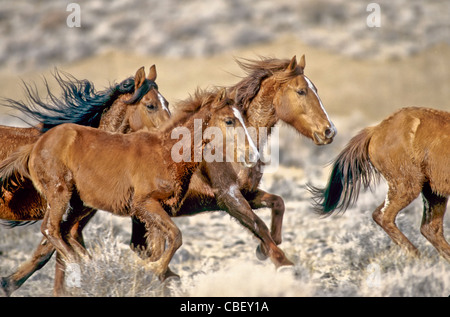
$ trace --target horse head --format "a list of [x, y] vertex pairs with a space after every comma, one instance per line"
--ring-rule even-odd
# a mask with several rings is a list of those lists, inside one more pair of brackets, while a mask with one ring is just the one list
[[[218, 129], [223, 140], [216, 136], [208, 145], [210, 147], [214, 144], [214, 148], [223, 150], [225, 160], [228, 162], [239, 162], [246, 167], [251, 167], [255, 165], [260, 156], [257, 148], [247, 128], [240, 110], [236, 106], [234, 101], [227, 96], [226, 88], [219, 91], [211, 105], [211, 108], [214, 109], [214, 114], [207, 126]], [[204, 137], [208, 135], [208, 129], [206, 129], [203, 135]]]
[[318, 94], [318, 90], [309, 78], [304, 74], [305, 64], [305, 56], [303, 55], [298, 64], [295, 55], [291, 60], [289, 64], [285, 70], [279, 73], [274, 75], [274, 80], [278, 83], [273, 102], [277, 117], [294, 127], [298, 131], [311, 139], [318, 145], [330, 144], [337, 133], [336, 128], [329, 118]]
[[165, 121], [169, 119], [171, 115], [167, 101], [158, 90], [158, 86], [155, 82], [157, 75], [155, 64], [150, 67], [148, 76], [146, 78], [144, 67], [139, 68], [136, 73], [134, 79], [134, 92], [130, 99], [125, 102], [128, 106], [126, 108], [126, 114], [124, 123], [128, 124], [131, 131], [136, 131], [144, 128], [148, 129], [157, 128]]

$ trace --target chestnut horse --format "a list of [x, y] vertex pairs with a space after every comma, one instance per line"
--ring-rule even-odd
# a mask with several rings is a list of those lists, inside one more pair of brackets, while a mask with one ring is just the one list
[[[20, 148], [4, 161], [0, 167], [0, 177], [5, 185], [18, 180], [13, 176], [16, 172], [28, 177], [47, 200], [48, 205], [41, 231], [50, 243], [69, 261], [76, 261], [85, 251], [84, 247], [69, 235], [71, 228], [91, 212], [91, 208], [105, 210], [121, 216], [133, 216], [145, 223], [147, 228], [154, 226], [167, 238], [168, 247], [152, 267], [156, 275], [162, 280], [174, 275], [168, 266], [173, 254], [181, 245], [181, 233], [169, 216], [175, 214], [187, 191], [192, 174], [201, 165], [206, 163], [204, 158], [200, 161], [190, 159], [176, 162], [173, 157], [173, 148], [177, 142], [173, 137], [173, 130], [182, 127], [186, 129], [193, 135], [207, 128], [215, 127], [220, 129], [222, 138], [216, 134], [213, 141], [203, 138], [200, 144], [195, 144], [194, 138], [189, 137], [191, 159], [198, 150], [202, 151], [207, 146], [218, 144], [225, 144], [227, 148], [230, 140], [234, 146], [234, 137], [228, 137], [231, 128], [241, 127], [246, 131], [244, 122], [239, 112], [232, 102], [220, 92], [212, 102], [190, 103], [196, 107], [186, 108], [165, 126], [161, 128], [160, 133], [142, 131], [130, 134], [114, 134], [96, 129], [70, 124], [57, 126], [40, 137], [36, 143]], [[244, 154], [247, 163], [252, 155], [257, 160], [259, 155], [250, 136], [246, 133], [247, 144]], [[234, 199], [233, 194], [227, 188], [224, 193]], [[237, 148], [237, 157], [244, 156], [239, 154], [243, 149]], [[215, 174], [222, 174], [221, 170], [216, 169]], [[90, 208], [80, 208], [75, 206], [89, 206]]]
[[[304, 54], [298, 63], [295, 55], [291, 60], [266, 58], [256, 61], [239, 61], [239, 65], [249, 74], [235, 85], [228, 88], [229, 94], [234, 97], [237, 106], [241, 108], [245, 119], [249, 127], [255, 127], [259, 136], [259, 128], [266, 128], [269, 133], [272, 127], [280, 120], [285, 122], [312, 140], [318, 145], [330, 144], [338, 131], [330, 120], [318, 95], [318, 90], [312, 82], [304, 73], [306, 63]], [[272, 208], [271, 238], [278, 246], [282, 241], [282, 221], [285, 208], [283, 200], [280, 196], [268, 193], [258, 188], [263, 174], [263, 164], [260, 160], [253, 168], [245, 168], [241, 166], [235, 165], [236, 185], [240, 192], [236, 194], [242, 206], [251, 205], [242, 211], [256, 221], [261, 221], [250, 209]], [[185, 200], [176, 216], [190, 215], [205, 211], [223, 210], [224, 208], [217, 200], [216, 196], [210, 185], [204, 182], [203, 175], [205, 171], [199, 171], [194, 174]], [[153, 251], [146, 243], [147, 230], [140, 222], [133, 218], [132, 244], [142, 250], [146, 250], [148, 256], [157, 259], [163, 250], [157, 250], [163, 248], [165, 243], [153, 241]], [[257, 247], [257, 255], [259, 259], [267, 259], [268, 251], [263, 242]], [[264, 236], [262, 232], [257, 232], [255, 236]], [[158, 239], [157, 232], [154, 240]], [[262, 241], [269, 239], [265, 237]]]
[[[21, 128], [0, 126], [0, 141], [2, 145], [0, 152], [0, 159], [4, 159], [15, 149], [23, 145], [34, 143], [42, 133], [62, 123], [69, 122], [95, 127], [107, 131], [122, 133], [127, 133], [145, 128], [151, 129], [159, 126], [170, 117], [167, 101], [159, 92], [155, 82], [157, 75], [154, 64], [150, 69], [147, 79], [143, 67], [139, 68], [134, 77], [130, 77], [119, 84], [115, 84], [105, 91], [97, 92], [92, 83], [86, 80], [80, 81], [68, 75], [63, 78], [56, 72], [55, 78], [62, 89], [62, 97], [58, 98], [52, 94], [47, 85], [48, 99], [51, 103], [43, 102], [38, 94], [27, 85], [25, 86], [29, 104], [6, 98], [7, 106], [17, 109], [40, 123], [37, 127], [29, 128]], [[8, 189], [2, 188], [2, 198], [0, 206], [0, 218], [5, 219], [10, 226], [20, 225], [33, 221], [43, 219], [47, 203], [36, 191], [31, 181], [24, 179], [19, 186], [15, 186]], [[34, 272], [42, 267], [50, 259], [54, 249], [44, 238], [35, 252], [31, 260], [22, 265], [14, 274], [0, 279], [1, 290], [8, 295], [21, 286]], [[62, 294], [64, 287], [64, 268], [62, 263], [57, 263], [55, 283], [55, 294]], [[74, 232], [74, 236], [82, 243], [81, 229], [88, 221], [87, 217]]]
[[410, 107], [398, 111], [376, 126], [366, 128], [353, 138], [335, 160], [327, 186], [323, 189], [311, 188], [318, 212], [326, 216], [337, 210], [344, 211], [357, 200], [361, 185], [367, 189], [377, 175], [382, 174], [388, 185], [388, 192], [385, 200], [373, 213], [373, 218], [377, 224], [381, 226], [394, 242], [407, 250], [414, 255], [419, 255], [419, 251], [396, 226], [395, 219], [398, 213], [422, 193], [424, 208], [420, 231], [445, 259], [450, 261], [450, 246], [444, 238], [443, 220], [450, 191], [450, 113], [426, 108]]

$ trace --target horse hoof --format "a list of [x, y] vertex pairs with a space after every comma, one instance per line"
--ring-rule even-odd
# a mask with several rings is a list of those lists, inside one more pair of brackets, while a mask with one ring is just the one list
[[0, 279], [0, 297], [8, 297], [10, 296], [12, 292], [10, 289], [10, 283], [8, 282], [8, 278], [2, 277]]
[[167, 269], [167, 271], [163, 274], [160, 277], [161, 282], [164, 282], [168, 280], [180, 280], [180, 276], [169, 269]]
[[269, 257], [262, 251], [261, 246], [262, 245], [258, 245], [256, 249], [256, 252], [255, 252], [258, 259], [259, 260], [263, 261], [267, 259]]

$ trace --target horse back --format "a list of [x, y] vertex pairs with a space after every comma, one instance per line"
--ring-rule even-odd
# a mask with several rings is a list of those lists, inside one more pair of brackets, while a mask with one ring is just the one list
[[450, 195], [450, 113], [427, 108], [410, 107], [402, 109], [386, 119], [376, 126], [369, 146], [369, 153], [371, 162], [375, 167], [388, 180], [408, 179], [412, 182], [429, 182], [436, 191]]

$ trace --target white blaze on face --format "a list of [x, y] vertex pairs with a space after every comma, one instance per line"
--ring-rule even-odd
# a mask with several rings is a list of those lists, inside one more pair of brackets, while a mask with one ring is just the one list
[[162, 107], [163, 107], [164, 110], [167, 111], [168, 114], [171, 115], [170, 111], [167, 106], [167, 103], [163, 96], [158, 92], [157, 95]]
[[314, 93], [317, 98], [319, 102], [320, 106], [325, 114], [330, 124], [330, 128], [332, 128], [335, 130], [336, 130], [333, 123], [331, 121], [326, 111], [318, 94], [314, 86], [311, 81], [308, 77], [304, 75], [304, 78], [306, 81], [310, 90]]
[[250, 153], [253, 153], [256, 159], [255, 162], [259, 159], [260, 156], [257, 148], [249, 134], [249, 133], [244, 123], [244, 121], [240, 112], [237, 108], [233, 107], [233, 112], [235, 116], [240, 122], [245, 132], [247, 138], [249, 142], [250, 149], [251, 149]]

